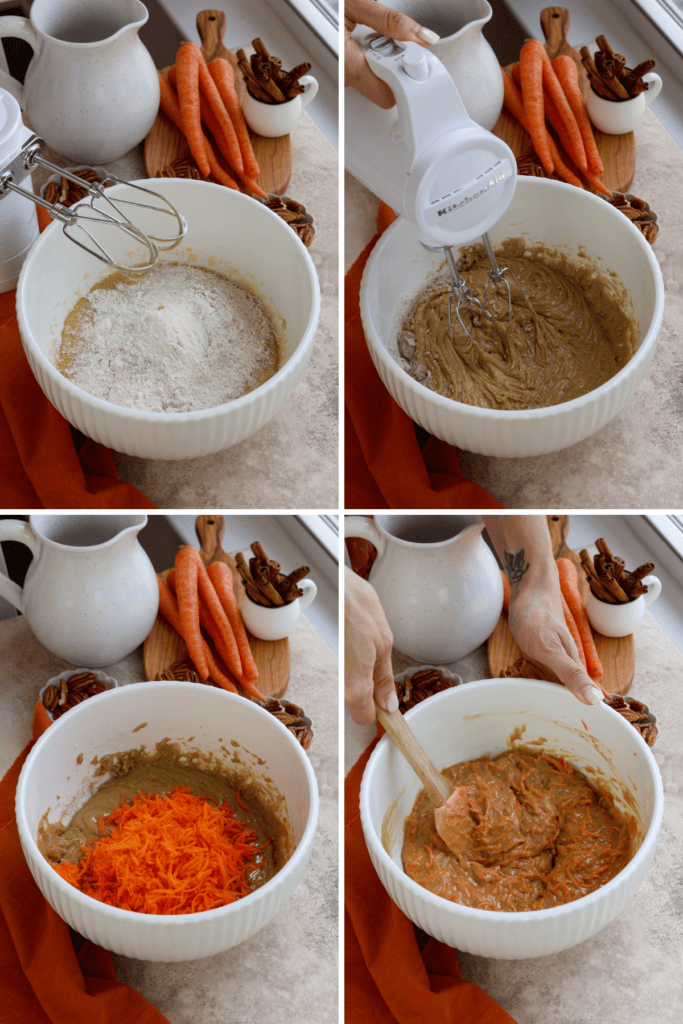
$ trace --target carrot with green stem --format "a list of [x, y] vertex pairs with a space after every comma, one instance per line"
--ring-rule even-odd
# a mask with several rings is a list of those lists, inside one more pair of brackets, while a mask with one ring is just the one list
[[234, 84], [234, 72], [231, 63], [223, 58], [216, 58], [208, 63], [209, 71], [218, 89], [225, 107], [234, 125], [244, 162], [245, 171], [253, 180], [260, 176], [260, 168], [254, 153], [249, 132]]
[[598, 656], [589, 621], [579, 590], [577, 572], [573, 562], [565, 558], [558, 558], [556, 562], [558, 570], [561, 592], [564, 597], [578, 629], [585, 654], [587, 671], [591, 679], [599, 685], [604, 673], [603, 667]]
[[183, 125], [183, 130], [193, 157], [203, 176], [208, 177], [211, 171], [206, 148], [207, 144], [201, 127], [199, 77], [199, 63], [197, 55], [202, 56], [197, 46], [191, 43], [184, 43], [176, 54], [176, 78], [179, 104]]
[[577, 63], [569, 56], [564, 53], [554, 58], [551, 64], [571, 108], [583, 140], [589, 172], [598, 175], [604, 173], [604, 165], [597, 147], [586, 105], [579, 84]]
[[208, 567], [207, 571], [213, 583], [222, 605], [229, 620], [239, 649], [242, 662], [242, 672], [245, 680], [254, 680], [258, 678], [258, 669], [252, 655], [244, 625], [233, 589], [232, 573], [228, 566], [221, 562], [213, 562]]
[[533, 142], [534, 148], [546, 172], [551, 175], [555, 167], [549, 144], [545, 120], [543, 92], [543, 63], [535, 40], [527, 40], [521, 49], [519, 64], [522, 95], [528, 130]]

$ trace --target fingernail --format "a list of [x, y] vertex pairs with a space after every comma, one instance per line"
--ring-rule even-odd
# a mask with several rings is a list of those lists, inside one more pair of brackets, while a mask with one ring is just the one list
[[421, 39], [430, 44], [433, 44], [439, 41], [440, 36], [431, 30], [427, 28], [422, 27], [419, 32], [418, 35]]
[[387, 712], [392, 713], [397, 711], [399, 706], [399, 701], [396, 692], [392, 692], [386, 699], [385, 703]]
[[593, 686], [590, 686], [583, 692], [589, 704], [595, 704], [600, 703], [603, 699], [603, 694], [599, 689]]

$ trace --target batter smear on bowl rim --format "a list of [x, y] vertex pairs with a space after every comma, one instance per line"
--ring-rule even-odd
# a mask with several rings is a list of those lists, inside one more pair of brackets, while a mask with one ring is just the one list
[[496, 911], [540, 910], [573, 901], [592, 892], [616, 876], [635, 854], [636, 820], [616, 810], [612, 795], [596, 790], [581, 772], [552, 754], [517, 748], [493, 758], [486, 756], [446, 768], [443, 773], [457, 788], [457, 799], [437, 811], [446, 812], [435, 820], [434, 808], [423, 789], [405, 823], [401, 862], [410, 878], [438, 896], [473, 908]]

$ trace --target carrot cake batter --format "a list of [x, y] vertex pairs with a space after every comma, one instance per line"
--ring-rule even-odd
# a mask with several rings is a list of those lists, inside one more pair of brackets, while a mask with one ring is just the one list
[[411, 814], [405, 821], [402, 861], [407, 875], [430, 891], [449, 900], [480, 909], [499, 911], [536, 910], [571, 902], [599, 888], [621, 871], [635, 853], [635, 820], [617, 812], [611, 795], [594, 790], [584, 775], [559, 758], [518, 748], [492, 759], [485, 757], [446, 768], [442, 774], [463, 790], [467, 813], [458, 816], [457, 829], [449, 829], [450, 850], [436, 831], [433, 806], [424, 790], [419, 793]]
[[[542, 408], [565, 402], [594, 390], [623, 368], [637, 349], [637, 336], [628, 293], [615, 277], [601, 274], [587, 258], [569, 259], [540, 245], [530, 249], [522, 239], [508, 239], [496, 253], [499, 266], [512, 268], [529, 302], [525, 303], [511, 275], [504, 275], [512, 287], [513, 315], [510, 323], [506, 288], [502, 284], [499, 295], [493, 282], [488, 289], [486, 303], [493, 321], [472, 305], [473, 318], [464, 305], [460, 311], [474, 339], [474, 343], [461, 328], [452, 305], [452, 336], [448, 328], [448, 297], [451, 293], [449, 282], [440, 279], [420, 293], [404, 320], [397, 342], [404, 369], [424, 386], [456, 401], [485, 408], [508, 409]], [[466, 248], [458, 268], [473, 295], [483, 302], [490, 264], [481, 245]]]

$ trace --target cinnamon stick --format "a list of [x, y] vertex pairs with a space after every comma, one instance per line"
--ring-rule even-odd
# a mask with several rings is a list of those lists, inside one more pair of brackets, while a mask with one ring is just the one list
[[608, 603], [617, 604], [617, 600], [605, 589], [599, 581], [592, 577], [587, 577], [591, 590], [596, 597]]
[[653, 562], [648, 562], [643, 564], [631, 572], [630, 575], [634, 582], [639, 582], [646, 576], [651, 574], [654, 570], [655, 567]]
[[250, 547], [254, 555], [260, 562], [268, 564], [269, 562], [269, 557], [262, 546], [260, 542], [255, 542], [250, 545]]
[[604, 538], [598, 538], [595, 543], [595, 545], [598, 550], [608, 561], [612, 562], [614, 558], [613, 554]]
[[289, 574], [285, 578], [290, 586], [292, 586], [296, 584], [310, 573], [310, 566], [302, 566]]

